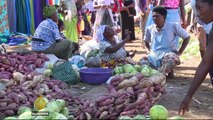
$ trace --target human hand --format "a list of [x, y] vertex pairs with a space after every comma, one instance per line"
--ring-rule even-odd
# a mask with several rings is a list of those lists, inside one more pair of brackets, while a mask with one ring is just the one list
[[137, 51], [135, 49], [132, 53], [132, 50], [131, 53], [129, 55], [132, 59], [135, 55]]
[[102, 5], [101, 8], [104, 9], [108, 8], [108, 5]]
[[188, 25], [187, 22], [183, 22], [181, 25], [185, 30]]
[[184, 115], [186, 111], [189, 111], [189, 104], [192, 98], [187, 96], [186, 96], [182, 102], [179, 107], [179, 111], [178, 114], [180, 115]]

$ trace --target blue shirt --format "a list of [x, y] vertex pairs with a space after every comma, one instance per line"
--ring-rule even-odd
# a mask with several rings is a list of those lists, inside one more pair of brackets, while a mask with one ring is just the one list
[[175, 23], [170, 22], [166, 21], [162, 29], [159, 32], [157, 29], [155, 24], [152, 25], [147, 28], [145, 34], [145, 39], [144, 37], [145, 42], [151, 43], [150, 44], [150, 48], [151, 52], [148, 56], [149, 61], [156, 67], [159, 67], [161, 63], [161, 60], [166, 52], [172, 51], [176, 51], [178, 50], [177, 45], [178, 40], [174, 38], [177, 36], [180, 37], [183, 39], [184, 39], [190, 36], [189, 35], [180, 25], [181, 24]]
[[47, 20], [42, 21], [37, 28], [33, 37], [34, 38], [42, 39], [45, 42], [36, 41], [32, 41], [32, 50], [35, 51], [43, 51], [50, 47], [52, 44], [56, 42], [56, 40], [62, 39], [62, 38], [59, 31], [58, 27], [56, 23], [50, 19], [45, 19]]

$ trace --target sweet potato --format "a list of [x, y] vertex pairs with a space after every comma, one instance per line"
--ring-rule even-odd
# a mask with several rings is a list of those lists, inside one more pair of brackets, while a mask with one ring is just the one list
[[134, 95], [134, 91], [132, 86], [128, 87], [127, 86], [126, 90], [128, 93], [129, 94]]
[[95, 118], [99, 118], [99, 116], [100, 116], [102, 112], [101, 112], [98, 110], [95, 114]]
[[109, 110], [113, 105], [106, 105], [108, 106], [99, 107], [99, 111], [101, 112]]
[[117, 105], [123, 104], [126, 100], [124, 99], [117, 99], [114, 104]]
[[132, 103], [130, 104], [126, 106], [128, 107], [125, 107], [124, 111], [128, 111], [136, 108], [139, 104], [138, 102], [134, 102], [136, 103]]
[[2, 56], [0, 60], [0, 62], [6, 65], [10, 65], [10, 63], [7, 57], [6, 56]]
[[105, 111], [101, 113], [99, 119], [102, 119], [108, 115], [108, 111]]
[[16, 59], [14, 58], [8, 58], [9, 61], [11, 66], [15, 66], [16, 62]]
[[13, 103], [9, 104], [9, 105], [5, 107], [1, 107], [0, 110], [1, 111], [12, 110], [16, 109], [17, 105], [16, 103]]
[[5, 116], [12, 116], [16, 113], [12, 110], [8, 110], [4, 111]]
[[79, 116], [79, 120], [85, 120], [86, 118], [86, 117], [84, 113], [85, 112], [81, 112]]
[[160, 73], [155, 75], [154, 75], [150, 77], [150, 79], [153, 83], [158, 84], [159, 84], [163, 81], [166, 80], [166, 76], [164, 74]]
[[144, 79], [140, 81], [139, 84], [141, 88], [144, 88], [149, 86], [153, 86], [153, 82], [148, 78], [142, 78]]
[[99, 105], [100, 107], [109, 105], [113, 103], [114, 103], [114, 98], [110, 98], [112, 99], [107, 99], [107, 100], [99, 103]]
[[0, 102], [0, 107], [6, 107], [7, 106], [7, 102]]
[[113, 97], [111, 96], [102, 96], [95, 101], [98, 103], [108, 100], [106, 99], [111, 99]]
[[124, 88], [126, 88], [130, 86], [134, 86], [134, 85], [138, 84], [138, 80], [135, 76], [133, 77], [132, 78], [123, 80], [121, 83], [119, 83], [118, 87], [119, 89]]
[[14, 100], [7, 98], [4, 99], [0, 99], [0, 102], [5, 102], [10, 103], [14, 102], [12, 101]]
[[160, 86], [165, 86], [166, 84], [166, 80], [163, 80], [160, 84]]
[[118, 104], [120, 105], [116, 105], [114, 109], [115, 109], [117, 113], [121, 112], [124, 108], [124, 104]]
[[122, 112], [120, 115], [126, 116], [124, 115], [130, 115], [135, 114], [135, 111], [137, 110], [133, 109], [131, 110]]
[[114, 83], [115, 82], [120, 82], [122, 79], [120, 75], [117, 75], [115, 76], [111, 79], [110, 84]]
[[110, 94], [112, 94], [116, 93], [116, 91], [112, 85], [108, 85], [106, 86]]
[[147, 95], [146, 93], [142, 93], [138, 95], [138, 98], [136, 102], [140, 103], [144, 103], [145, 99], [146, 101]]
[[135, 75], [139, 81], [144, 78], [144, 75], [142, 73], [138, 73]]
[[37, 64], [35, 65], [39, 68], [43, 66], [42, 61], [41, 59], [37, 59], [35, 64]]
[[9, 93], [7, 97], [11, 99], [17, 104], [19, 104], [19, 102], [20, 102], [18, 97], [16, 93], [12, 92], [10, 94]]

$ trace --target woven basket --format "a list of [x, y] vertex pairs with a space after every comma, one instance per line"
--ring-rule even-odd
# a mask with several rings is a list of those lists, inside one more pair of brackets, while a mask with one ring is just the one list
[[72, 67], [72, 64], [68, 61], [65, 62], [59, 65], [53, 67], [52, 74], [53, 78], [56, 79], [61, 80], [68, 84], [74, 84], [80, 81], [77, 79], [77, 75]]

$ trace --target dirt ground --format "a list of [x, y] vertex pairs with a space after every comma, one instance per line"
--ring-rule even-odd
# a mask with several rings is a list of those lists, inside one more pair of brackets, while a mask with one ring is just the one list
[[[181, 60], [181, 65], [177, 66], [175, 70], [175, 77], [176, 78], [167, 80], [167, 93], [163, 95], [161, 99], [158, 104], [164, 105], [168, 110], [169, 112], [169, 116], [179, 115], [178, 114], [179, 105], [183, 99], [190, 85], [190, 83], [193, 79], [195, 72], [196, 69], [201, 59], [198, 57], [189, 56], [189, 60]], [[199, 89], [194, 96], [193, 100], [190, 107], [190, 111], [186, 113], [183, 117], [183, 118], [192, 119], [212, 119], [213, 117], [213, 91], [212, 87], [210, 84], [209, 76], [207, 78]], [[98, 86], [96, 85], [87, 85], [82, 83], [77, 85], [72, 86], [69, 90], [72, 94], [78, 96], [80, 95], [81, 98], [93, 100], [99, 96], [106, 94], [106, 89], [103, 84]], [[141, 45], [140, 40], [137, 40], [132, 43], [129, 43], [125, 46], [128, 51], [133, 50], [137, 50], [136, 57], [135, 55], [134, 60], [138, 61], [141, 57], [141, 56], [145, 55], [145, 52]]]

